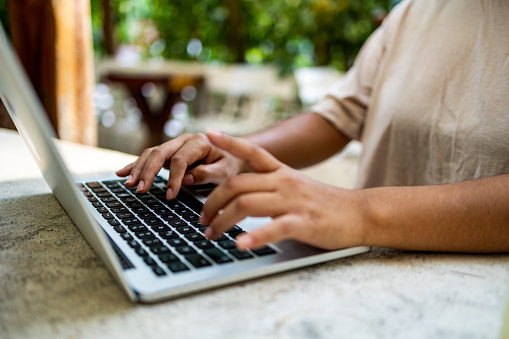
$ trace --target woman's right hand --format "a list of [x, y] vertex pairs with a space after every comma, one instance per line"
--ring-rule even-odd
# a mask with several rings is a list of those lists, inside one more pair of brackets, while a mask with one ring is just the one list
[[244, 162], [230, 154], [223, 151], [212, 144], [204, 134], [183, 134], [179, 137], [155, 147], [145, 149], [137, 160], [115, 173], [119, 176], [127, 177], [126, 186], [131, 187], [137, 186], [137, 192], [144, 193], [150, 189], [155, 177], [162, 167], [168, 168], [170, 171], [167, 189], [167, 199], [173, 199], [179, 191], [182, 184], [187, 185], [196, 185], [208, 183], [220, 184], [228, 178], [240, 172], [243, 166]]

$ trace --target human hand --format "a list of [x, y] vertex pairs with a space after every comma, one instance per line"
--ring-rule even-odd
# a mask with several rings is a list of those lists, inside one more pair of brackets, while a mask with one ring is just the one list
[[211, 143], [245, 161], [253, 172], [233, 176], [217, 187], [209, 196], [203, 208], [201, 222], [209, 227], [205, 232], [207, 237], [214, 239], [247, 216], [260, 217], [268, 216], [274, 218], [271, 223], [249, 233], [240, 234], [237, 238], [237, 247], [242, 250], [261, 247], [268, 243], [290, 238], [324, 249], [333, 249], [361, 245], [363, 238], [363, 222], [360, 211], [363, 205], [362, 196], [356, 191], [345, 190], [318, 182], [291, 168], [280, 162], [265, 150], [243, 139], [235, 138], [219, 132], [211, 132], [206, 133]]
[[136, 161], [116, 172], [118, 176], [127, 177], [126, 186], [131, 187], [137, 186], [137, 192], [144, 193], [150, 189], [155, 177], [162, 167], [169, 168], [170, 172], [168, 182], [167, 199], [173, 199], [179, 191], [182, 184], [187, 185], [211, 183], [218, 184], [240, 171], [242, 164], [240, 160], [212, 145], [207, 137], [202, 134], [183, 134], [178, 137], [159, 146], [146, 149]]

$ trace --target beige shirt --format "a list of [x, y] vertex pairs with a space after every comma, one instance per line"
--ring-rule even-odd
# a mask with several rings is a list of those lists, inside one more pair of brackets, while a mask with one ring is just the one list
[[381, 186], [442, 184], [509, 173], [509, 0], [407, 0], [395, 8], [382, 25], [369, 39], [360, 52], [354, 65], [342, 81], [335, 86], [327, 97], [311, 109], [328, 120], [348, 137], [362, 141], [363, 147], [357, 184], [358, 188]]

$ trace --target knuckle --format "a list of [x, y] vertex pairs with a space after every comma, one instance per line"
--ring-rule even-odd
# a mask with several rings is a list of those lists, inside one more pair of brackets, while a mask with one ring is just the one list
[[208, 139], [205, 134], [201, 133], [196, 133], [198, 134], [194, 134], [191, 138], [192, 139], [195, 141], [202, 143], [208, 143]]
[[295, 223], [293, 222], [288, 218], [282, 218], [280, 221], [280, 231], [283, 235], [287, 236], [289, 235], [293, 235], [295, 231]]
[[186, 157], [180, 154], [176, 154], [172, 157], [171, 162], [174, 164], [179, 166], [183, 166], [187, 165], [187, 162]]
[[240, 185], [241, 178], [238, 176], [234, 176], [229, 178], [225, 181], [225, 186], [228, 190], [235, 191], [237, 190]]
[[247, 196], [240, 196], [236, 201], [236, 209], [242, 212], [246, 212], [249, 211], [252, 205], [251, 199]]

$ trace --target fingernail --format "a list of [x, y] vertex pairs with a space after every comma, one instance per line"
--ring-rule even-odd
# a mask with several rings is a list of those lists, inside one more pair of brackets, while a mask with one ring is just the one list
[[207, 127], [206, 132], [207, 135], [220, 136], [223, 134], [221, 131], [215, 129], [209, 128], [208, 129]]
[[170, 188], [168, 188], [167, 191], [166, 197], [169, 201], [173, 196], [173, 190]]
[[132, 182], [133, 178], [133, 176], [131, 175], [129, 175], [126, 181], [127, 184], [130, 184]]
[[244, 234], [239, 236], [238, 235], [236, 242], [237, 242], [237, 246], [241, 249], [249, 249], [253, 246], [254, 242], [254, 238], [249, 234]]
[[142, 180], [140, 180], [137, 186], [137, 187], [136, 191], [139, 192], [144, 188], [144, 181]]
[[204, 212], [202, 211], [200, 215], [200, 220], [199, 220], [202, 225], [206, 225], [208, 224], [208, 220], [207, 222]]
[[209, 227], [204, 231], [204, 235], [209, 239], [211, 239], [213, 237], [214, 233], [211, 227]]
[[183, 179], [183, 184], [186, 185], [190, 185], [194, 184], [195, 180], [194, 176], [191, 174], [186, 174]]

